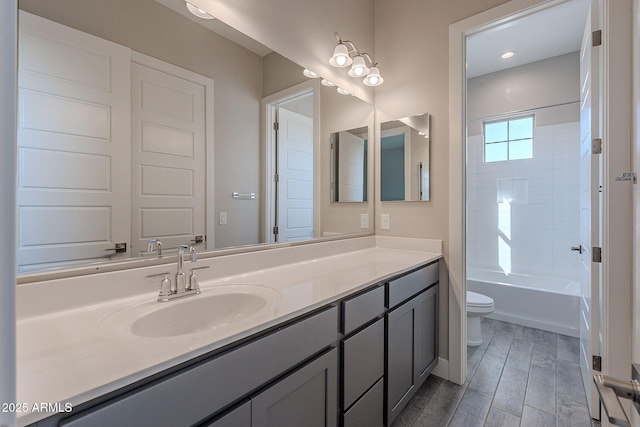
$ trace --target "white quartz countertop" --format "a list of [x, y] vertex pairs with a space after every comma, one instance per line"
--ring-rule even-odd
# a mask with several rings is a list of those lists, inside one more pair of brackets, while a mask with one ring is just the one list
[[157, 290], [92, 304], [88, 304], [61, 311], [25, 317], [17, 320], [17, 394], [18, 402], [26, 412], [18, 411], [18, 425], [27, 425], [51, 415], [49, 410], [32, 410], [42, 403], [58, 409], [77, 405], [224, 346], [339, 299], [368, 286], [440, 258], [442, 254], [374, 247], [330, 256], [326, 256], [201, 282], [202, 294], [161, 304], [181, 304], [215, 291], [221, 286], [255, 285], [268, 288], [277, 297], [266, 312], [236, 324], [203, 332], [172, 337], [152, 338], [139, 337], [113, 326], [113, 313], [136, 304], [156, 304]]

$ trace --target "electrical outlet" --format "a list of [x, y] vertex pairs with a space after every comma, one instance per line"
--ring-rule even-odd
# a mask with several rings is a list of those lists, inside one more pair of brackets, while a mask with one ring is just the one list
[[368, 214], [365, 213], [360, 215], [360, 227], [364, 229], [368, 229], [369, 227], [369, 219]]
[[386, 230], [390, 229], [390, 215], [388, 214], [381, 214], [381, 229], [385, 229]]
[[226, 225], [227, 223], [227, 212], [220, 212], [219, 215], [219, 224], [222, 225]]

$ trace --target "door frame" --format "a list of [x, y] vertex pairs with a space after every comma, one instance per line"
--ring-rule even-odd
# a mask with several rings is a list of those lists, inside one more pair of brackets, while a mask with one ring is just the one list
[[320, 229], [320, 127], [320, 82], [315, 79], [300, 83], [266, 97], [262, 99], [261, 127], [263, 140], [262, 144], [263, 150], [261, 154], [263, 175], [261, 189], [264, 196], [260, 201], [260, 208], [262, 212], [259, 227], [263, 243], [275, 243], [272, 232], [276, 219], [275, 209], [277, 198], [276, 184], [273, 178], [277, 164], [277, 142], [272, 123], [276, 121], [276, 111], [278, 106], [302, 97], [313, 94], [313, 227], [314, 237], [317, 237]]
[[[449, 230], [449, 269], [451, 282], [449, 304], [449, 380], [460, 384], [464, 383], [467, 375], [466, 328], [466, 172], [466, 76], [465, 72], [466, 46], [466, 37], [550, 8], [569, 2], [571, 0], [522, 0], [507, 3], [453, 24], [449, 28], [449, 70], [450, 74], [449, 87], [449, 211], [450, 215]], [[603, 339], [603, 351], [604, 373], [613, 374], [612, 349], [619, 345], [624, 349], [623, 334], [608, 335], [612, 326], [609, 317], [613, 311], [606, 308], [614, 307], [607, 276], [605, 274], [604, 287], [605, 295], [602, 302], [604, 311], [602, 327], [605, 335]], [[619, 296], [631, 290], [619, 289], [615, 293]], [[605, 199], [605, 213], [612, 201]], [[629, 370], [628, 362], [622, 369]]]

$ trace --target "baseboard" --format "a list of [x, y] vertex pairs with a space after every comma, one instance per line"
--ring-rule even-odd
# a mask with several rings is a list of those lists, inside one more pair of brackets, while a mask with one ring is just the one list
[[448, 380], [449, 378], [449, 361], [440, 357], [439, 356], [438, 363], [431, 373], [432, 374], [437, 376], [443, 379]]

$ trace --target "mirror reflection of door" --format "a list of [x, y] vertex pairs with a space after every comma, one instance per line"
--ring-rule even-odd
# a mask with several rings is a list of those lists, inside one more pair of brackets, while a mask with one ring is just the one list
[[205, 159], [207, 134], [205, 125], [206, 109], [206, 87], [212, 87], [214, 80], [141, 54], [136, 54], [132, 63], [131, 117], [132, 123], [132, 252], [137, 255], [147, 252], [147, 242], [151, 239], [159, 239], [166, 249], [173, 250], [182, 244], [194, 245], [199, 252], [204, 246], [204, 242], [196, 243], [195, 236], [205, 236]]
[[18, 256], [19, 271], [23, 272], [50, 266], [71, 265], [77, 262], [127, 256], [130, 252], [116, 254], [115, 245], [122, 242], [126, 247], [130, 241], [130, 201], [129, 92], [130, 88], [129, 65], [129, 49], [21, 11], [19, 43], [19, 112], [18, 147], [19, 155], [17, 200], [18, 204]]
[[310, 239], [313, 235], [313, 119], [302, 114], [294, 112], [281, 106], [277, 108], [278, 129], [277, 146], [277, 173], [278, 179], [276, 205], [276, 242], [283, 242]]

